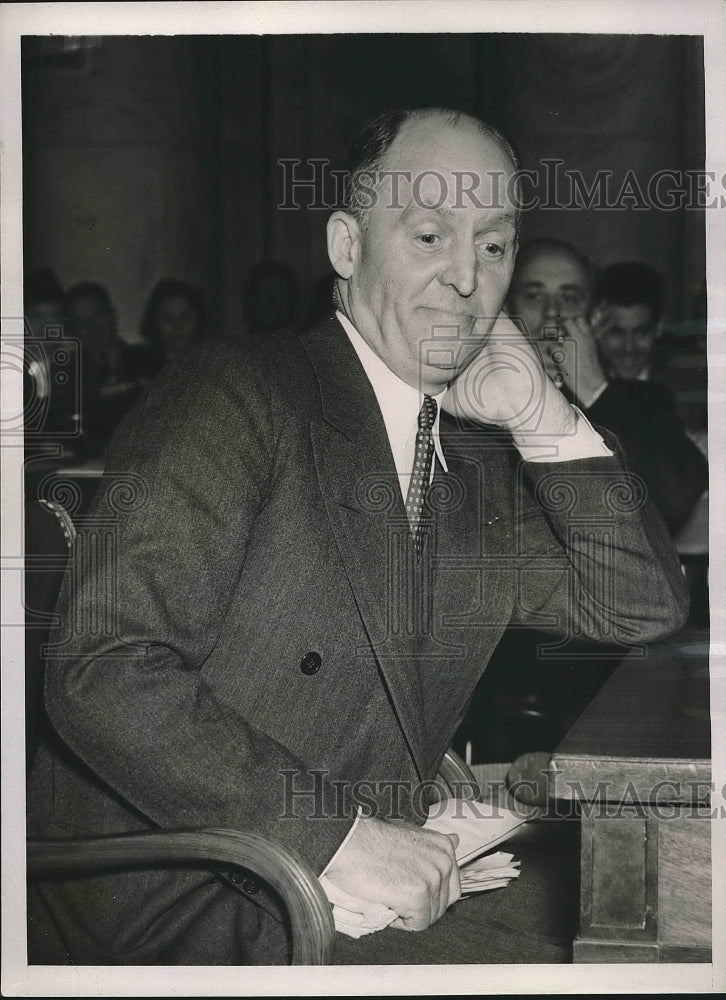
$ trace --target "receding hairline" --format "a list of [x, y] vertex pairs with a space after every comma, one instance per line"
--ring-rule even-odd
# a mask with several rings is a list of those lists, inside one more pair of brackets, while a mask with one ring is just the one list
[[518, 251], [514, 277], [517, 278], [517, 271], [533, 260], [548, 254], [567, 258], [579, 267], [590, 283], [593, 277], [593, 263], [585, 254], [572, 244], [565, 241], [543, 237], [533, 239], [522, 244]]
[[[395, 174], [399, 138], [405, 141], [408, 129], [429, 121], [445, 130], [454, 130], [460, 126], [468, 132], [474, 132], [482, 139], [494, 140], [503, 160], [509, 161], [516, 177], [519, 167], [517, 154], [509, 140], [494, 126], [467, 112], [445, 107], [419, 107], [386, 111], [369, 120], [357, 134], [349, 151], [340, 207], [364, 226], [375, 200], [371, 201], [369, 180], [379, 178], [385, 170]], [[423, 172], [436, 174], [436, 169]]]
[[396, 135], [384, 153], [383, 160], [387, 160], [398, 143], [405, 138], [406, 133], [413, 125], [423, 123], [429, 120], [439, 120], [448, 127], [454, 129], [469, 126], [476, 130], [482, 137], [493, 140], [511, 162], [513, 167], [517, 169], [517, 158], [513, 149], [506, 139], [494, 127], [489, 125], [481, 119], [472, 114], [454, 109], [440, 108], [422, 108], [409, 111], [400, 126]]

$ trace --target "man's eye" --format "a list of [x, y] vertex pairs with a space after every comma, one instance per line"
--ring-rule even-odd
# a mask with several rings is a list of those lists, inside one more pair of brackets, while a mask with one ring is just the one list
[[485, 256], [492, 258], [497, 258], [504, 255], [504, 248], [499, 244], [491, 242], [487, 242], [481, 245]]
[[417, 237], [418, 240], [426, 245], [434, 245], [440, 240], [440, 236], [438, 234], [430, 233], [424, 233]]

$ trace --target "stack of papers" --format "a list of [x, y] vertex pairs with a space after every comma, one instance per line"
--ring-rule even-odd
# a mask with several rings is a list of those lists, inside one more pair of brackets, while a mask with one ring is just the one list
[[497, 888], [503, 888], [514, 878], [518, 877], [520, 873], [519, 867], [520, 862], [504, 851], [485, 856], [461, 869], [460, 879], [462, 899], [472, 894]]
[[444, 834], [456, 834], [459, 840], [456, 852], [457, 862], [460, 868], [506, 840], [522, 825], [530, 818], [528, 813], [524, 815], [510, 810], [496, 802], [476, 802], [469, 800], [450, 798], [434, 804], [429, 809], [429, 817], [423, 828]]
[[[482, 803], [456, 799], [448, 799], [431, 806], [424, 829], [446, 834], [453, 833], [460, 837], [456, 853], [457, 863], [460, 869], [462, 898], [481, 892], [504, 887], [520, 874], [519, 863], [511, 854], [500, 852], [485, 854], [508, 837], [528, 819], [495, 803]], [[355, 938], [384, 929], [396, 919], [396, 913], [384, 904], [374, 903], [351, 896], [333, 885], [324, 874], [320, 880], [332, 905], [336, 930]]]

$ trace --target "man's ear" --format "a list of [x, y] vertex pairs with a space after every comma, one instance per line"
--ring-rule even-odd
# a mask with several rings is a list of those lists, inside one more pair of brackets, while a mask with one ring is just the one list
[[348, 213], [341, 211], [336, 211], [329, 218], [327, 224], [327, 244], [329, 259], [336, 273], [343, 279], [349, 279], [354, 272], [360, 253], [360, 228], [358, 222]]

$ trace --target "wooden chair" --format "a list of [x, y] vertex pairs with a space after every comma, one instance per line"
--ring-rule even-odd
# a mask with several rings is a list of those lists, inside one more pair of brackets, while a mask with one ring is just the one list
[[[292, 965], [331, 964], [334, 955], [335, 931], [331, 907], [316, 875], [297, 853], [273, 839], [251, 831], [220, 829], [179, 829], [75, 839], [27, 840], [27, 874], [30, 881], [108, 873], [126, 870], [163, 867], [210, 869], [225, 880], [243, 884], [248, 893], [255, 894], [260, 879], [277, 892], [287, 910], [292, 934]], [[439, 795], [479, 799], [479, 787], [471, 771], [453, 751], [448, 751], [441, 764], [437, 780]], [[54, 554], [71, 548], [75, 535], [72, 520], [60, 505], [41, 501], [33, 501], [44, 505], [42, 511], [32, 511], [33, 523], [38, 519], [46, 526], [54, 520], [58, 537], [52, 547]], [[60, 579], [57, 575], [54, 586], [46, 587], [50, 613], [54, 605]], [[32, 678], [31, 683], [36, 698], [40, 686], [37, 678]]]

